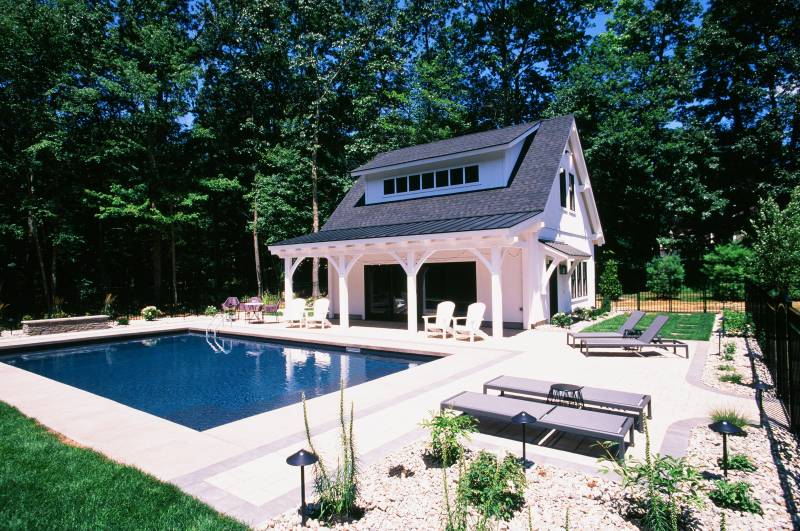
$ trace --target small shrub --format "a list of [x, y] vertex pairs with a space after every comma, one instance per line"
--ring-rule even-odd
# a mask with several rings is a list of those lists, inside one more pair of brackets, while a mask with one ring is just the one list
[[207, 316], [212, 316], [217, 315], [218, 311], [216, 307], [212, 305], [208, 305], [204, 310], [204, 314]]
[[742, 384], [742, 375], [737, 372], [729, 372], [731, 373], [724, 374], [719, 377], [719, 381], [736, 384]]
[[678, 530], [679, 520], [683, 520], [681, 528], [694, 528], [687, 521], [691, 519], [690, 507], [703, 505], [700, 493], [701, 475], [696, 469], [689, 465], [685, 458], [677, 458], [651, 453], [648, 423], [644, 421], [645, 439], [645, 460], [627, 459], [619, 460], [608, 450], [613, 444], [603, 444], [608, 455], [599, 459], [611, 465], [600, 470], [607, 472], [611, 469], [622, 478], [623, 487], [631, 496], [633, 512], [642, 522], [645, 529], [658, 530]]
[[551, 324], [557, 327], [563, 328], [567, 328], [571, 326], [572, 322], [572, 317], [569, 315], [561, 312], [554, 314], [551, 318]]
[[524, 492], [526, 485], [524, 469], [517, 458], [509, 454], [500, 462], [494, 454], [482, 450], [474, 461], [470, 463], [464, 475], [459, 482], [459, 494], [482, 515], [484, 519], [497, 518], [504, 520], [510, 520], [513, 516], [524, 504]]
[[141, 316], [147, 321], [152, 321], [156, 319], [162, 315], [161, 311], [154, 306], [147, 306], [141, 310]]
[[459, 415], [449, 409], [433, 415], [430, 420], [422, 421], [422, 426], [429, 428], [431, 433], [430, 448], [431, 455], [444, 466], [448, 467], [459, 460], [464, 454], [463, 440], [469, 440], [469, 434], [476, 431], [477, 420], [468, 415]]
[[[746, 472], [752, 472], [758, 469], [747, 456], [743, 454], [735, 454], [729, 456], [727, 466], [728, 470], [736, 470]], [[721, 458], [717, 461], [722, 468], [722, 460]]]
[[745, 416], [735, 409], [731, 408], [719, 408], [711, 411], [709, 415], [713, 422], [727, 421], [743, 429], [747, 427], [750, 423], [750, 419]]
[[22, 316], [21, 320], [23, 321], [27, 321], [34, 320], [33, 316], [29, 314], [26, 314]]
[[723, 479], [715, 482], [715, 489], [708, 494], [709, 497], [717, 506], [751, 513], [762, 514], [762, 509], [760, 503], [752, 497], [751, 490], [751, 486], [745, 482], [730, 482]]
[[753, 330], [753, 323], [751, 318], [748, 313], [737, 311], [725, 310], [723, 311], [725, 334], [729, 336], [744, 337], [751, 335]]
[[611, 300], [617, 300], [622, 296], [623, 290], [619, 277], [618, 268], [618, 262], [614, 259], [610, 259], [605, 262], [598, 281], [598, 290], [604, 300], [604, 305], [606, 300], [609, 301], [609, 306]]
[[722, 364], [716, 368], [720, 371], [735, 371], [735, 367], [731, 365], [727, 364]]
[[734, 355], [729, 353], [723, 353], [722, 356], [723, 360], [728, 361], [733, 361], [734, 357]]
[[571, 315], [574, 321], [579, 321], [588, 320], [592, 318], [592, 308], [581, 307], [574, 310]]
[[727, 354], [734, 355], [736, 352], [736, 344], [733, 342], [726, 342], [724, 345], [724, 353]]
[[129, 318], [127, 317], [119, 317], [116, 322], [117, 322], [117, 324], [122, 326], [129, 325]]
[[647, 289], [661, 298], [670, 298], [677, 294], [684, 283], [685, 271], [679, 255], [667, 255], [653, 258], [646, 266], [647, 279], [646, 283]]

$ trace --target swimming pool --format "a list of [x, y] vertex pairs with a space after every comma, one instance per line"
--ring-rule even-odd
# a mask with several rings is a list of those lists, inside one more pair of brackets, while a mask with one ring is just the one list
[[301, 401], [301, 392], [310, 398], [338, 390], [341, 380], [351, 386], [410, 368], [434, 358], [368, 351], [355, 353], [332, 347], [220, 336], [216, 342], [208, 343], [202, 334], [181, 333], [117, 341], [29, 351], [1, 358], [2, 362], [90, 392], [197, 430], [204, 430]]

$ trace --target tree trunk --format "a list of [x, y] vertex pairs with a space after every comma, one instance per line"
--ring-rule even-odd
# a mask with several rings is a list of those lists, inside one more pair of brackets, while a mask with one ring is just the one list
[[253, 236], [254, 256], [256, 277], [258, 293], [259, 298], [263, 297], [262, 281], [259, 244], [257, 227], [258, 219], [257, 202], [254, 199], [253, 208], [253, 225], [252, 232]]
[[57, 249], [54, 245], [51, 248], [51, 259], [50, 280], [51, 278], [50, 287], [51, 295], [53, 299], [55, 305], [56, 294], [57, 290], [57, 274], [56, 270], [57, 260]]
[[[27, 217], [28, 231], [36, 252], [37, 256], [41, 279], [43, 293], [48, 310], [52, 311], [52, 302], [43, 255], [36, 225], [33, 214], [29, 209]], [[33, 170], [29, 168], [29, 186], [28, 188], [30, 201], [34, 203], [34, 197]]]
[[153, 298], [153, 304], [158, 304], [160, 300], [162, 274], [161, 264], [162, 260], [161, 249], [161, 235], [158, 229], [154, 229], [151, 253], [152, 262]]
[[172, 283], [173, 312], [177, 306], [178, 302], [177, 279], [176, 249], [174, 224], [170, 224], [170, 245], [172, 277], [171, 279]]
[[[319, 125], [320, 116], [319, 103], [319, 98], [316, 104], [315, 115], [311, 163], [312, 191], [312, 233], [319, 233], [318, 189], [318, 170], [317, 165], [319, 134]], [[320, 296], [319, 283], [319, 273], [320, 263], [318, 257], [314, 257], [312, 261], [312, 298], [316, 299]]]

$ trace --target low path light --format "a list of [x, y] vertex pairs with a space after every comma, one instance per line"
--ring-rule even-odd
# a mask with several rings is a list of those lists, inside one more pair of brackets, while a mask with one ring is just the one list
[[301, 471], [301, 505], [300, 509], [301, 513], [302, 525], [305, 525], [307, 517], [306, 503], [305, 498], [305, 481], [304, 470], [305, 466], [312, 465], [318, 462], [318, 457], [313, 453], [302, 449], [293, 454], [286, 459], [287, 464], [294, 466], [299, 466]]
[[724, 420], [713, 423], [708, 426], [714, 432], [722, 434], [723, 440], [723, 468], [725, 477], [727, 477], [728, 463], [727, 440], [727, 435], [744, 435], [744, 431], [733, 423]]
[[526, 457], [526, 425], [533, 424], [537, 422], [537, 418], [523, 411], [511, 418], [511, 422], [522, 426], [522, 462], [524, 468], [527, 462]]
[[756, 397], [757, 405], [759, 409], [760, 417], [760, 422], [763, 427], [764, 424], [764, 419], [765, 415], [763, 405], [763, 392], [772, 388], [772, 385], [768, 384], [764, 382], [758, 382], [752, 386], [756, 391]]

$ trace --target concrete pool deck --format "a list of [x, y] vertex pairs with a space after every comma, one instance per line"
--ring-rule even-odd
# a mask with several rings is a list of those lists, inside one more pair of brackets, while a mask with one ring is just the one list
[[[440, 400], [463, 390], [480, 391], [483, 382], [501, 374], [570, 382], [652, 394], [653, 418], [649, 424], [653, 449], [679, 455], [687, 442], [688, 428], [704, 419], [713, 407], [732, 406], [754, 417], [758, 414], [753, 401], [720, 393], [699, 382], [709, 342], [691, 342], [690, 359], [668, 353], [649, 357], [600, 355], [585, 357], [565, 344], [565, 331], [542, 328], [473, 344], [414, 336], [404, 330], [359, 326], [321, 330], [287, 329], [281, 325], [236, 323], [225, 327], [224, 333], [439, 355], [441, 359], [346, 389], [345, 402], [355, 404], [355, 439], [363, 467], [424, 435], [418, 423], [439, 407]], [[113, 459], [134, 466], [174, 484], [217, 509], [255, 526], [298, 504], [298, 472], [284, 463], [287, 456], [306, 445], [301, 404], [291, 405], [200, 432], [0, 362], [0, 399], [76, 442], [99, 451]], [[0, 338], [0, 361], [5, 350], [76, 341], [186, 330], [204, 331], [208, 318], [177, 318], [103, 330], [36, 337]], [[557, 436], [540, 446], [527, 447], [532, 460], [585, 470], [598, 468], [589, 440]], [[337, 392], [308, 400], [309, 419], [316, 449], [334, 463], [339, 434]], [[490, 426], [475, 438], [475, 444], [519, 452], [519, 438], [513, 431]], [[629, 455], [642, 456], [645, 438], [637, 433], [637, 445], [628, 450]]]

